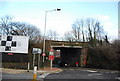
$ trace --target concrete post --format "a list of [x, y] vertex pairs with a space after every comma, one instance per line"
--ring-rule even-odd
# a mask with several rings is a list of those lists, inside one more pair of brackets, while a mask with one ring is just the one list
[[30, 63], [28, 61], [28, 67], [27, 72], [29, 72], [30, 67]]

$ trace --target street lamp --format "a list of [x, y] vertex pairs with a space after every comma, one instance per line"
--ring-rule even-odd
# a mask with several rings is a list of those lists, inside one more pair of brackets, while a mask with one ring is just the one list
[[[45, 40], [46, 30], [46, 26], [47, 16], [47, 12], [58, 11], [62, 10], [61, 9], [57, 9], [59, 8], [53, 10], [47, 11], [46, 10], [45, 17], [45, 22], [44, 31], [43, 44], [43, 55], [42, 53], [43, 59], [43, 64], [44, 64], [44, 60], [45, 52]], [[44, 66], [44, 65], [43, 65], [43, 66]]]

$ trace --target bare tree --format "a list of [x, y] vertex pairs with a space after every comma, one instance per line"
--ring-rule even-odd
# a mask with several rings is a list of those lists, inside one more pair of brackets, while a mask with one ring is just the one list
[[84, 29], [85, 25], [84, 27], [85, 23], [83, 19], [80, 20], [80, 21], [82, 29], [82, 33], [83, 39], [82, 37], [84, 43], [85, 41], [85, 36], [84, 32], [86, 31], [84, 31], [85, 27]]
[[49, 30], [47, 34], [47, 39], [50, 40], [58, 40], [59, 35], [58, 34], [57, 32], [53, 30]]
[[99, 21], [95, 19], [91, 18], [87, 18], [86, 22], [86, 26], [88, 30], [87, 30], [89, 38], [89, 43], [90, 41], [91, 45], [96, 46], [99, 42], [100, 41], [102, 40], [102, 36], [104, 32], [103, 27], [104, 26], [101, 26]]
[[[85, 25], [84, 27], [85, 23], [83, 19], [78, 19], [80, 20], [76, 20], [72, 26], [72, 30], [70, 32], [66, 32], [65, 35], [65, 39], [67, 39], [69, 41], [81, 41], [85, 42], [85, 33], [84, 29]], [[71, 35], [71, 36], [70, 37], [70, 35]]]
[[16, 21], [13, 22], [11, 17], [10, 16], [6, 16], [2, 18], [1, 17], [0, 26], [0, 30], [1, 30], [3, 35], [18, 35], [25, 36], [29, 36], [30, 41], [36, 42], [41, 41], [39, 39], [41, 38], [41, 34], [40, 30], [36, 27], [32, 25], [26, 23], [20, 22], [14, 22]]
[[65, 35], [65, 39], [69, 41], [81, 41], [82, 39], [83, 42], [88, 41], [86, 42], [90, 42], [91, 45], [96, 46], [98, 42], [102, 40], [102, 36], [104, 32], [103, 29], [103, 27], [101, 26], [99, 21], [95, 19], [91, 18], [85, 18], [87, 19], [82, 19], [76, 20], [74, 24], [72, 26], [72, 30], [70, 32], [66, 32]]
[[42, 40], [39, 40], [43, 37], [41, 37], [41, 33], [39, 29], [33, 25], [32, 25], [25, 23], [17, 22], [13, 22], [13, 26], [17, 29], [12, 30], [11, 33], [12, 35], [16, 35], [29, 36], [30, 41], [35, 42], [39, 42]]
[[80, 35], [81, 35], [80, 31], [81, 33], [81, 29], [80, 22], [79, 24], [77, 20], [72, 26], [72, 31], [74, 39], [74, 41], [80, 41], [81, 39]]
[[0, 26], [1, 34], [5, 35], [9, 35], [11, 30], [13, 29], [12, 25], [11, 21], [12, 23], [12, 17], [8, 16], [4, 16], [6, 17], [2, 17], [0, 22]]
[[92, 23], [90, 18], [87, 18], [86, 21], [86, 26], [88, 30], [89, 41], [92, 41], [93, 40], [92, 33], [93, 35], [92, 30], [93, 20]]
[[70, 41], [74, 41], [74, 37], [73, 36], [72, 31], [68, 31], [70, 32], [66, 32], [64, 35], [65, 40]]
[[96, 28], [96, 36], [99, 41], [102, 40], [104, 33], [105, 33], [103, 29], [103, 26], [100, 25], [100, 22], [96, 22], [95, 24]]

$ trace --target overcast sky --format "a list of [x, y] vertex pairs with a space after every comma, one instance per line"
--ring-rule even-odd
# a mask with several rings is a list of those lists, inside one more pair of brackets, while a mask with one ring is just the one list
[[107, 33], [110, 39], [114, 39], [118, 37], [118, 4], [117, 0], [111, 0], [107, 1], [103, 0], [102, 2], [98, 1], [97, 2], [93, 0], [88, 2], [87, 0], [83, 1], [73, 0], [67, 1], [69, 0], [63, 1], [64, 0], [59, 1], [53, 0], [50, 1], [46, 0], [47, 1], [40, 0], [42, 1], [34, 0], [25, 0], [27, 1], [21, 0], [13, 0], [15, 1], [7, 0], [2, 1], [4, 0], [0, 1], [0, 17], [2, 17], [8, 15], [12, 16], [13, 17], [15, 21], [26, 22], [30, 24], [32, 24], [36, 26], [43, 32], [45, 20], [45, 11], [53, 10], [57, 8], [59, 8], [62, 10], [58, 12], [59, 11], [48, 12], [47, 17], [47, 30], [54, 30], [56, 31], [62, 36], [65, 32], [70, 30], [72, 25], [75, 21], [77, 19], [90, 17], [98, 19], [101, 23], [101, 24], [104, 28], [104, 29]]

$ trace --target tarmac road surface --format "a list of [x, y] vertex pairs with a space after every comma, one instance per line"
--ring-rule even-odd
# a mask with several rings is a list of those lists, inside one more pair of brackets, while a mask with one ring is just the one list
[[[118, 71], [104, 70], [89, 69], [83, 68], [76, 68], [78, 69], [74, 68], [62, 68], [63, 70], [62, 72], [54, 73], [49, 73], [41, 75], [39, 73], [37, 76], [37, 80], [35, 81], [120, 81], [120, 76]], [[2, 81], [33, 81], [33, 74], [31, 73], [24, 73], [16, 74], [2, 73]]]
[[64, 70], [62, 72], [58, 73], [54, 73], [50, 74], [45, 77], [44, 81], [120, 81], [120, 79], [119, 72], [117, 71], [103, 70], [88, 69], [82, 69], [68, 68], [69, 69], [63, 68]]

